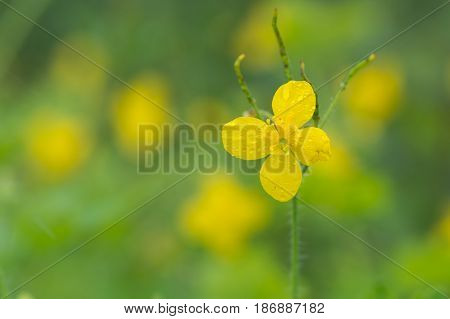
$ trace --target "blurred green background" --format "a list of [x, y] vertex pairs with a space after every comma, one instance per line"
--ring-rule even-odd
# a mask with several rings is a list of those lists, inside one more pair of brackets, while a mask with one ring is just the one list
[[[5, 294], [181, 177], [177, 174], [138, 175], [136, 171], [136, 124], [143, 122], [159, 123], [176, 122], [138, 95], [0, 3], [0, 292]], [[8, 3], [187, 122], [224, 124], [248, 109], [231, 68], [238, 53], [247, 53], [242, 69], [261, 107], [269, 111], [272, 94], [284, 81], [271, 21], [274, 6], [279, 9], [279, 24], [297, 80], [299, 60], [304, 59], [310, 79], [317, 87], [441, 4], [441, 1], [212, 1], [122, 1], [12, 0]], [[377, 60], [353, 79], [326, 127], [332, 142], [332, 160], [315, 166], [300, 188], [300, 196], [441, 291], [450, 294], [450, 108], [450, 67], [449, 10], [448, 6], [377, 52]], [[289, 204], [278, 204], [262, 191], [257, 175], [195, 174], [10, 297], [21, 298], [280, 298], [289, 297]], [[440, 294], [350, 236], [307, 207], [301, 206], [301, 296], [313, 298], [442, 298]], [[319, 90], [320, 104], [324, 110], [340, 83], [336, 79]], [[220, 148], [222, 158], [230, 157]]]

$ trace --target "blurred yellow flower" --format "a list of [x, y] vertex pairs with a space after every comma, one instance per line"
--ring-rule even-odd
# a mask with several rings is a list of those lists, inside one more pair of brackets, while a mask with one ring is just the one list
[[[90, 95], [96, 93], [103, 87], [106, 82], [106, 76], [105, 72], [65, 46], [61, 44], [56, 47], [53, 56], [52, 63], [50, 67], [50, 74], [55, 79], [56, 83], [62, 85], [83, 95]], [[71, 36], [66, 39], [68, 43], [103, 67], [107, 66], [108, 58], [105, 50], [97, 42], [85, 35], [80, 34]]]
[[[245, 52], [247, 57], [249, 57], [248, 61], [249, 65], [259, 69], [269, 67], [279, 63], [276, 58], [278, 54], [275, 37], [270, 23], [275, 5], [272, 3], [258, 3], [255, 7], [251, 9], [243, 24], [237, 28], [234, 42], [232, 45], [234, 53], [238, 53]], [[292, 6], [286, 3], [282, 4], [278, 3], [276, 6], [283, 14], [283, 18], [280, 22], [285, 38], [289, 38], [289, 32], [294, 29], [295, 18], [292, 14]]]
[[[120, 91], [113, 110], [113, 124], [120, 147], [129, 155], [135, 155], [137, 150], [138, 141], [139, 137], [138, 132], [139, 125], [144, 124], [153, 124], [161, 127], [168, 119], [168, 115], [162, 110], [140, 95], [128, 88], [124, 87]], [[131, 86], [143, 95], [156, 103], [166, 110], [169, 106], [169, 90], [164, 80], [157, 76], [146, 75], [138, 78], [131, 82]], [[146, 130], [146, 142], [152, 144], [158, 142], [162, 137], [161, 129], [157, 134], [152, 130]]]
[[314, 173], [330, 179], [342, 181], [344, 179], [352, 178], [360, 172], [360, 168], [358, 164], [354, 155], [342, 144], [333, 142], [333, 155], [331, 159], [326, 163], [318, 163], [314, 170]]
[[251, 117], [240, 117], [224, 125], [222, 132], [222, 141], [227, 152], [240, 159], [251, 160], [259, 159], [268, 156], [260, 171], [260, 181], [265, 191], [275, 199], [282, 202], [288, 201], [295, 196], [301, 183], [302, 177], [302, 172], [298, 161], [308, 166], [320, 161], [329, 159], [331, 155], [330, 140], [324, 131], [316, 127], [300, 128], [310, 120], [315, 110], [316, 104], [316, 98], [312, 87], [307, 81], [291, 81], [281, 86], [275, 93], [272, 102], [272, 108], [274, 113], [273, 122], [267, 122]]
[[363, 125], [368, 125], [376, 129], [383, 123], [391, 118], [397, 109], [403, 91], [401, 73], [394, 67], [369, 66], [354, 78], [350, 84], [351, 88], [345, 93], [346, 104], [348, 108], [356, 118], [357, 121], [363, 121]]
[[59, 179], [66, 176], [74, 171], [86, 158], [90, 149], [90, 140], [87, 135], [87, 130], [80, 122], [73, 118], [66, 116], [61, 116], [46, 114], [42, 114], [34, 117], [29, 124], [25, 134], [25, 144], [28, 155], [28, 159], [39, 173], [46, 179]]
[[[331, 208], [330, 212], [333, 213], [352, 215], [376, 212], [378, 207], [382, 207], [389, 199], [389, 187], [383, 175], [364, 168], [364, 166], [358, 161], [358, 157], [353, 153], [349, 145], [341, 141], [333, 139], [333, 156], [325, 163], [319, 163], [313, 167], [313, 174], [311, 174], [302, 186], [302, 195], [305, 200], [314, 203], [321, 203], [321, 205], [327, 205]], [[359, 196], [352, 196], [357, 192]], [[327, 193], [327, 197], [322, 195]]]
[[223, 123], [228, 116], [227, 106], [221, 101], [213, 98], [207, 97], [201, 97], [203, 98], [198, 98], [191, 102], [189, 106], [189, 122], [194, 124], [199, 125], [207, 123]]
[[445, 205], [443, 213], [445, 213], [444, 214], [437, 226], [436, 229], [436, 233], [438, 237], [443, 239], [449, 243], [450, 245], [450, 201]]
[[183, 230], [189, 237], [205, 246], [217, 254], [226, 257], [232, 257], [244, 250], [248, 240], [252, 234], [263, 228], [267, 224], [269, 215], [266, 205], [264, 205], [263, 199], [253, 192], [241, 186], [234, 177], [223, 175], [214, 175], [205, 180], [198, 195], [182, 206], [181, 225]]

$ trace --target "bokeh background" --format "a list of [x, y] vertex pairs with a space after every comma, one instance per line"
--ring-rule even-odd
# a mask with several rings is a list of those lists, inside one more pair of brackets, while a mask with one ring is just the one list
[[[175, 120], [11, 10], [0, 3], [0, 292], [5, 294], [182, 176], [178, 174], [139, 175], [136, 170], [136, 124], [143, 122], [161, 124]], [[122, 1], [12, 0], [8, 3], [190, 124], [224, 123], [243, 113], [248, 107], [234, 76], [232, 66], [237, 54], [247, 53], [242, 69], [261, 107], [269, 111], [272, 94], [284, 80], [270, 21], [274, 6], [279, 9], [279, 22], [296, 79], [300, 59], [304, 59], [310, 80], [318, 86], [442, 3], [442, 1], [237, 1]], [[377, 53], [377, 60], [353, 79], [326, 127], [334, 145], [332, 161], [317, 165], [301, 185], [300, 196], [438, 289], [450, 295], [450, 129], [450, 67], [449, 10], [448, 6], [395, 40]], [[20, 298], [280, 298], [289, 297], [289, 204], [279, 204], [263, 192], [257, 175], [195, 174], [9, 297]], [[305, 206], [301, 206], [301, 295], [306, 298], [442, 298], [440, 294], [385, 259]], [[320, 105], [324, 110], [340, 83], [338, 78], [319, 90]], [[221, 158], [230, 157], [220, 148]]]

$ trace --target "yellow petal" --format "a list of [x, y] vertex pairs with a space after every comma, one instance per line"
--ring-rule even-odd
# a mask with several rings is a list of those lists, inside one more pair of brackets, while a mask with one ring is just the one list
[[275, 115], [273, 119], [277, 125], [291, 124], [300, 127], [310, 120], [315, 110], [316, 104], [316, 97], [312, 87], [307, 81], [289, 81], [289, 82], [279, 87], [275, 93], [272, 102], [272, 108]]
[[275, 199], [281, 202], [286, 202], [293, 198], [296, 194], [301, 183], [302, 177], [302, 173], [299, 165], [295, 157], [292, 153], [282, 151], [280, 147], [280, 150], [270, 155], [264, 163], [260, 172], [260, 180], [264, 190]]
[[303, 129], [297, 130], [295, 141], [291, 146], [299, 160], [305, 165], [311, 165], [319, 161], [324, 161], [329, 159], [331, 155], [330, 139], [324, 131], [318, 128], [314, 127], [310, 127]]
[[225, 150], [234, 156], [241, 159], [252, 160], [262, 158], [269, 154], [271, 145], [275, 144], [278, 140], [278, 134], [273, 126], [271, 126], [261, 120], [251, 117], [239, 117], [224, 125], [222, 129], [222, 139]]

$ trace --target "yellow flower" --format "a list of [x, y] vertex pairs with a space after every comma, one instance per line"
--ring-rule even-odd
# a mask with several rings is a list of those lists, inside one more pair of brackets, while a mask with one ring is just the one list
[[[106, 82], [106, 73], [94, 65], [63, 45], [59, 45], [55, 49], [53, 54], [52, 63], [50, 67], [50, 74], [58, 85], [62, 85], [67, 88], [73, 90], [82, 95], [94, 95], [103, 88]], [[97, 42], [84, 34], [70, 36], [66, 41], [86, 54], [96, 62], [106, 68], [109, 60], [104, 48]]]
[[273, 121], [264, 121], [250, 117], [240, 117], [224, 125], [222, 132], [222, 139], [225, 149], [232, 155], [240, 159], [251, 160], [259, 159], [268, 156], [260, 171], [260, 181], [265, 191], [275, 199], [282, 202], [290, 200], [297, 192], [302, 180], [302, 172], [298, 161], [305, 165], [311, 165], [321, 160], [328, 160], [331, 154], [330, 147], [330, 140], [324, 131], [315, 127], [300, 128], [311, 119], [316, 107], [316, 98], [312, 87], [307, 81], [291, 81], [282, 86], [276, 91], [272, 101], [272, 107], [274, 114]]
[[247, 241], [252, 234], [261, 229], [267, 224], [268, 216], [268, 212], [266, 207], [257, 194], [241, 186], [232, 176], [220, 175], [214, 175], [204, 182], [199, 195], [184, 205], [182, 209], [181, 225], [184, 232], [191, 238], [199, 242], [217, 254], [226, 257], [231, 257], [243, 251]]
[[90, 145], [86, 130], [79, 122], [72, 118], [47, 114], [47, 115], [39, 115], [34, 118], [30, 124], [25, 137], [26, 148], [28, 153], [29, 159], [38, 172], [46, 179], [59, 179], [66, 176], [74, 171], [86, 158], [90, 147]]
[[[117, 104], [115, 106], [113, 116], [113, 123], [120, 146], [126, 153], [135, 155], [139, 139], [138, 132], [139, 124], [151, 124], [160, 126], [167, 121], [168, 115], [162, 110], [140, 95], [128, 88], [123, 88], [119, 95]], [[157, 76], [142, 76], [131, 83], [132, 87], [146, 97], [152, 100], [163, 108], [167, 109], [169, 102], [169, 92], [166, 84], [162, 79]], [[161, 129], [158, 133], [153, 130], [149, 131], [146, 137], [146, 141], [151, 144], [159, 141], [161, 137]]]
[[396, 110], [401, 96], [402, 88], [402, 83], [401, 74], [393, 67], [380, 67], [372, 66], [364, 70], [353, 79], [351, 85], [351, 89], [345, 95], [348, 109], [360, 120], [364, 120], [364, 125], [374, 126], [375, 128], [385, 121], [391, 118]]

